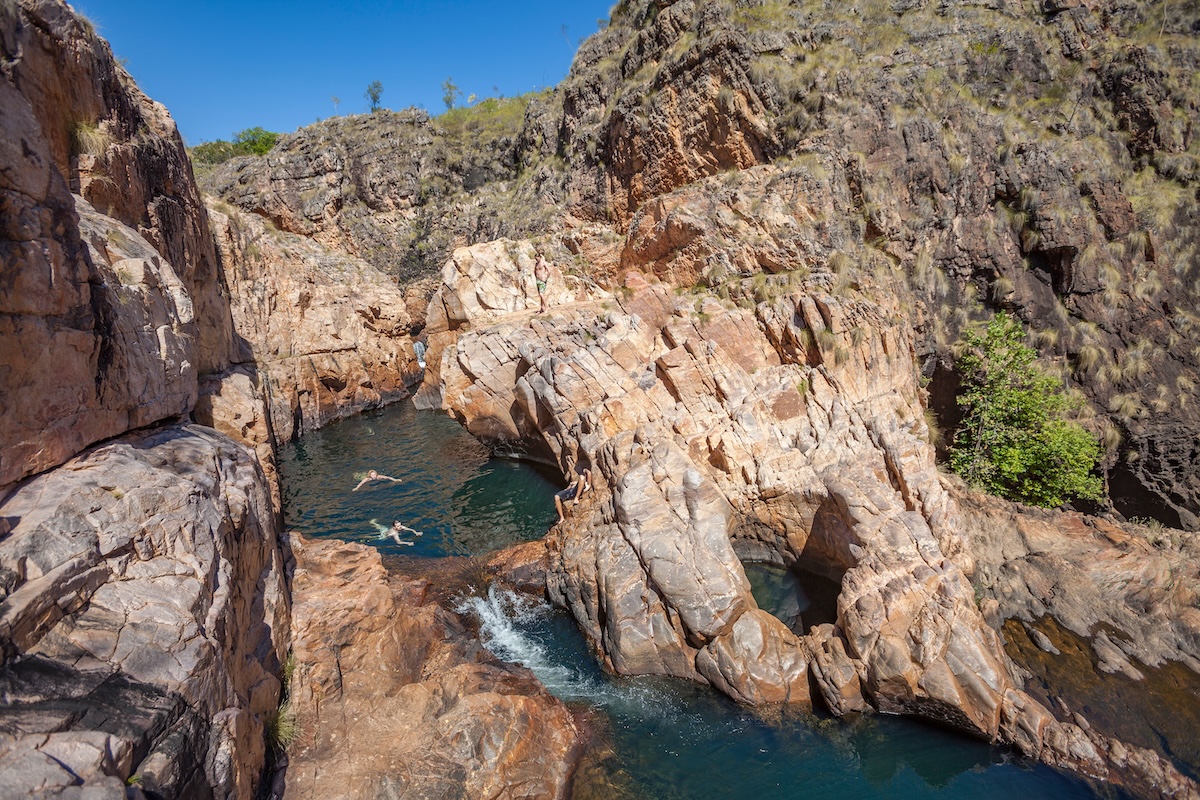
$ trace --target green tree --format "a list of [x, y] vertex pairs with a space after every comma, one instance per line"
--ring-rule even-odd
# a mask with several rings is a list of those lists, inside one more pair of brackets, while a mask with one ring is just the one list
[[280, 134], [266, 130], [257, 126], [237, 132], [234, 137], [233, 148], [238, 155], [264, 155], [272, 149], [279, 138]]
[[968, 329], [962, 339], [966, 353], [958, 360], [963, 386], [958, 402], [965, 416], [956, 434], [950, 458], [952, 469], [973, 485], [1006, 498], [1044, 507], [1057, 506], [1073, 498], [1100, 499], [1103, 495], [1101, 479], [1092, 473], [1102, 453], [1097, 439], [1068, 417], [1080, 407], [1081, 401], [1066, 394], [1059, 380], [1041, 371], [1034, 362], [1038, 353], [1024, 344], [1025, 332], [1020, 322], [999, 311], [983, 330]]
[[462, 93], [450, 76], [440, 85], [443, 90], [443, 100], [446, 106], [447, 110], [453, 109], [458, 99], [462, 97]]
[[376, 80], [370, 83], [365, 93], [365, 97], [369, 100], [370, 106], [370, 111], [373, 113], [379, 109], [380, 99], [383, 92], [383, 86], [380, 81]]

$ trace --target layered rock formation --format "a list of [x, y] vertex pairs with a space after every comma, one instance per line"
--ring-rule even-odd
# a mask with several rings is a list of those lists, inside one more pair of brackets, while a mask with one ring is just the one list
[[559, 151], [567, 156], [579, 215], [615, 219], [635, 230], [657, 212], [654, 199], [717, 172], [757, 164], [818, 164], [823, 178], [794, 199], [836, 213], [817, 215], [816, 249], [833, 249], [858, 264], [881, 252], [906, 272], [922, 313], [917, 346], [946, 423], [954, 423], [951, 345], [964, 324], [1000, 307], [1014, 312], [1040, 334], [1040, 345], [1087, 394], [1114, 432], [1107, 434], [1112, 496], [1122, 510], [1193, 530], [1198, 524], [1196, 370], [1196, 275], [1200, 203], [1196, 196], [1199, 108], [1191, 78], [1200, 62], [1196, 9], [1080, 4], [962, 6], [912, 3], [836, 8], [814, 2], [695, 3], [621, 3], [607, 28], [584, 44], [563, 87]]
[[325, 248], [308, 239], [278, 231], [265, 222], [227, 207], [225, 212], [215, 207], [208, 209], [231, 297], [232, 315], [240, 349], [238, 360], [254, 364], [265, 385], [264, 391], [269, 412], [269, 430], [275, 441], [283, 442], [342, 417], [403, 399], [421, 374], [410, 335], [413, 327], [407, 308], [407, 298], [392, 279], [365, 262]]
[[293, 585], [297, 598], [293, 650], [297, 665], [291, 697], [300, 735], [289, 754], [283, 797], [337, 796], [347, 798], [436, 797], [566, 798], [582, 732], [565, 706], [546, 691], [526, 669], [496, 661], [462, 625], [458, 618], [438, 605], [434, 583], [444, 592], [453, 577], [454, 564], [425, 580], [387, 574], [376, 550], [358, 545], [293, 539], [297, 563]]
[[171, 426], [105, 443], [50, 472], [22, 483], [0, 506], [7, 533], [0, 541], [0, 638], [4, 708], [0, 716], [0, 781], [9, 793], [54, 796], [72, 786], [101, 786], [114, 777], [121, 792], [132, 777], [144, 789], [166, 797], [249, 797], [258, 781], [264, 757], [263, 723], [279, 701], [278, 673], [288, 645], [289, 608], [283, 560], [268, 488], [254, 454], [206, 427]]
[[[549, 595], [572, 612], [607, 665], [626, 674], [666, 674], [702, 680], [746, 703], [807, 702], [810, 673], [827, 706], [839, 713], [864, 707], [923, 716], [1006, 741], [1044, 760], [1119, 781], [1123, 767], [1172, 791], [1196, 791], [1169, 763], [1146, 750], [1132, 760], [1110, 755], [1108, 739], [1055, 717], [1020, 689], [998, 637], [981, 616], [965, 574], [972, 565], [958, 534], [958, 508], [941, 486], [926, 435], [910, 329], [900, 311], [902, 291], [888, 304], [880, 287], [834, 288], [835, 276], [825, 273], [796, 279], [791, 289], [749, 311], [713, 296], [685, 297], [630, 272], [617, 296], [554, 307], [548, 318], [530, 314], [528, 298], [511, 291], [512, 302], [480, 301], [478, 288], [520, 285], [522, 248], [456, 250], [430, 312], [431, 374], [422, 398], [437, 399], [472, 431], [494, 439], [522, 439], [526, 450], [550, 454], [566, 474], [590, 466], [599, 487], [550, 538]], [[841, 582], [837, 622], [799, 637], [755, 605], [738, 556], [825, 573]]]
[[[947, 429], [957, 420], [952, 344], [966, 324], [1004, 307], [1036, 331], [1045, 356], [1087, 394], [1105, 430], [1110, 492], [1120, 511], [1195, 530], [1200, 509], [1196, 399], [1196, 262], [1200, 109], [1191, 82], [1200, 60], [1194, 33], [1200, 20], [1192, 6], [994, 3], [986, 5], [908, 3], [836, 8], [812, 0], [733, 2], [636, 0], [618, 4], [605, 28], [582, 44], [568, 78], [554, 92], [513, 105], [492, 100], [433, 119], [410, 112], [328, 121], [289, 138], [270, 157], [229, 165], [212, 184], [229, 201], [404, 275], [433, 274], [457, 246], [517, 235], [563, 233], [582, 221], [611, 226], [618, 236], [667, 219], [662, 198], [719, 173], [744, 190], [738, 216], [721, 221], [725, 227], [748, 227], [771, 209], [741, 172], [762, 165], [806, 170], [812, 178], [783, 196], [810, 209], [803, 263], [900, 267], [914, 291], [918, 354]], [[672, 240], [648, 258], [688, 287], [698, 277], [717, 288], [743, 242], [692, 242], [688, 217], [676, 214]], [[757, 274], [788, 271], [797, 263], [768, 259], [733, 265]], [[387, 141], [397, 141], [411, 158], [389, 159]], [[588, 274], [603, 277], [607, 267], [593, 263]]]
[[284, 137], [266, 158], [239, 158], [220, 168], [205, 181], [211, 191], [236, 206], [263, 215], [282, 230], [302, 235], [366, 261], [408, 282], [434, 274], [451, 248], [549, 228], [558, 215], [553, 205], [562, 198], [561, 180], [547, 164], [534, 168], [534, 157], [521, 142], [523, 119], [537, 119], [546, 99], [530, 95], [506, 100], [489, 100], [471, 115], [433, 119], [420, 109], [331, 119]]

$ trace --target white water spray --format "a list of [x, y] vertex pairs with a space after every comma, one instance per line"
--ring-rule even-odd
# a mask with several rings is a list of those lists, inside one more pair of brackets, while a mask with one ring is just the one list
[[503, 660], [529, 668], [553, 695], [567, 701], [583, 701], [636, 716], [653, 714], [659, 717], [678, 715], [678, 709], [670, 696], [651, 687], [632, 684], [615, 684], [563, 663], [556, 657], [548, 643], [550, 635], [546, 619], [555, 611], [544, 602], [492, 585], [485, 596], [475, 596], [464, 599], [457, 609], [459, 613], [468, 614], [479, 620], [481, 639], [486, 648]]

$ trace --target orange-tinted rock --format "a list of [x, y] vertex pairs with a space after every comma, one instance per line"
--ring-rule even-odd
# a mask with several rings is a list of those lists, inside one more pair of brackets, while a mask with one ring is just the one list
[[424, 581], [386, 573], [376, 550], [358, 545], [292, 539], [296, 557], [293, 650], [297, 665], [291, 695], [301, 734], [289, 754], [285, 797], [334, 796], [348, 798], [374, 798], [386, 793], [401, 796], [523, 797], [565, 798], [581, 733], [568, 709], [546, 691], [526, 669], [496, 661], [464, 628], [455, 615], [433, 603]]

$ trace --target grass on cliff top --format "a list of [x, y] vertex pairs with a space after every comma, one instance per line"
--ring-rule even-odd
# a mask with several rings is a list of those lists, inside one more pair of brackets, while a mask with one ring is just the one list
[[471, 105], [455, 107], [434, 118], [434, 122], [451, 135], [469, 133], [491, 137], [508, 136], [518, 136], [521, 132], [526, 111], [534, 99], [547, 99], [553, 92], [552, 88], [527, 93], [511, 98], [487, 98]]

